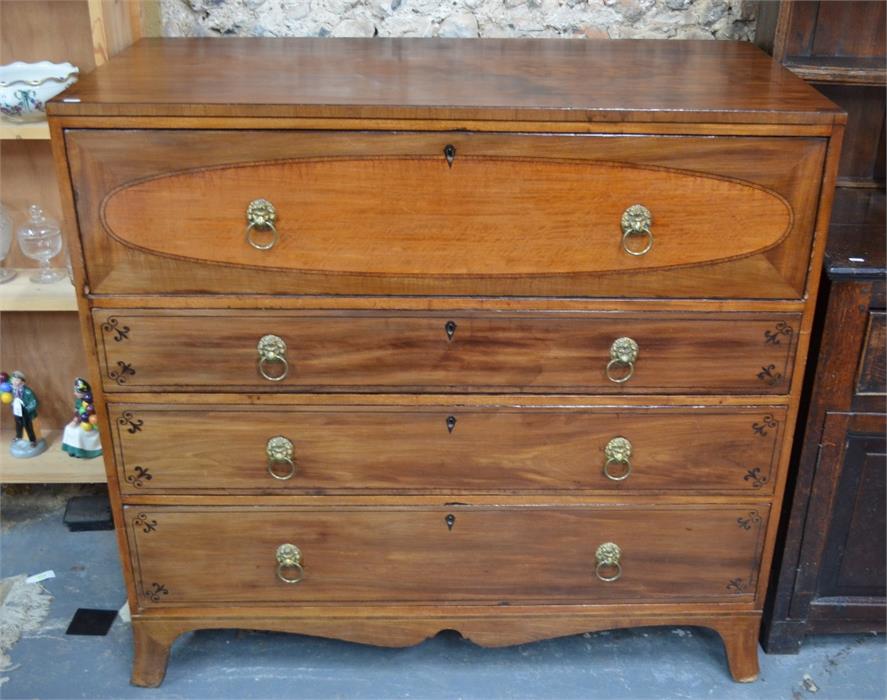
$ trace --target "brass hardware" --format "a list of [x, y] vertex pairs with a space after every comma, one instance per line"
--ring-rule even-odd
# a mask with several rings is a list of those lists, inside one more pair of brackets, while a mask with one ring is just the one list
[[[628, 337], [622, 337], [615, 340], [610, 347], [610, 360], [606, 367], [606, 374], [609, 380], [615, 383], [622, 383], [626, 382], [633, 376], [634, 370], [634, 365], [637, 359], [639, 351], [639, 347], [636, 341]], [[612, 370], [618, 367], [628, 367], [627, 373], [622, 376], [613, 377]]]
[[[247, 208], [246, 215], [248, 224], [245, 231], [246, 241], [253, 247], [259, 250], [269, 250], [278, 242], [279, 235], [274, 223], [277, 217], [275, 208], [271, 202], [265, 199], [257, 199], [250, 202]], [[264, 243], [260, 243], [255, 240], [254, 234], [258, 229], [267, 230], [271, 233], [271, 241]]]
[[[269, 439], [266, 444], [267, 466], [267, 471], [273, 478], [284, 481], [289, 479], [296, 473], [296, 466], [293, 459], [294, 455], [294, 445], [289, 439], [283, 436], [276, 436]], [[275, 471], [275, 466], [280, 463], [286, 463], [288, 467], [287, 471], [281, 474]]]
[[[302, 554], [300, 550], [296, 545], [286, 543], [280, 545], [276, 551], [276, 559], [278, 563], [276, 572], [279, 579], [284, 582], [290, 584], [298, 583], [304, 579], [304, 569], [302, 563]], [[297, 577], [291, 578], [286, 576], [283, 572], [287, 569], [296, 569], [298, 573]]]
[[451, 169], [456, 155], [456, 149], [453, 145], [449, 144], [444, 147], [444, 154], [448, 165]]
[[[634, 256], [643, 256], [652, 249], [654, 242], [654, 237], [651, 229], [652, 215], [649, 209], [639, 204], [634, 204], [624, 211], [621, 220], [623, 250], [628, 254]], [[638, 250], [629, 247], [628, 242], [631, 236], [645, 236], [645, 246]]]
[[448, 514], [445, 518], [445, 522], [449, 530], [451, 531], [455, 523], [456, 517], [452, 514]]
[[[632, 451], [632, 446], [629, 440], [621, 436], [615, 437], [608, 442], [604, 449], [606, 460], [603, 470], [605, 476], [609, 479], [615, 481], [621, 481], [627, 479], [631, 473], [632, 469], [630, 459]], [[612, 473], [610, 469], [612, 464], [621, 464], [625, 465], [622, 473], [617, 475]]]
[[449, 433], [452, 433], [456, 426], [457, 420], [458, 419], [454, 416], [451, 415], [446, 418], [446, 425]]
[[457, 329], [457, 325], [455, 321], [450, 320], [445, 323], [445, 332], [447, 336], [448, 341], [452, 340]]
[[[257, 348], [259, 357], [257, 367], [261, 376], [267, 380], [272, 381], [280, 381], [287, 377], [289, 367], [288, 362], [285, 356], [287, 348], [285, 342], [278, 336], [269, 334], [262, 337], [257, 344]], [[265, 363], [281, 362], [283, 366], [283, 371], [278, 375], [269, 375], [265, 368]]]
[[[620, 561], [621, 555], [621, 549], [616, 543], [608, 542], [600, 545], [595, 552], [596, 564], [595, 573], [600, 580], [606, 582], [612, 582], [618, 580], [622, 574], [622, 569]], [[615, 569], [615, 573], [606, 576], [603, 572], [608, 569]]]

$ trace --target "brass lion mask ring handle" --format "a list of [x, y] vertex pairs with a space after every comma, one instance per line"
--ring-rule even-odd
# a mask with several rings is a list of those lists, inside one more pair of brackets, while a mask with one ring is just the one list
[[[296, 545], [286, 543], [280, 545], [276, 551], [277, 568], [276, 572], [278, 579], [287, 584], [295, 584], [301, 582], [304, 577], [304, 569], [302, 563], [302, 554], [300, 550]], [[295, 572], [295, 576], [291, 575]]]
[[[649, 209], [639, 204], [635, 204], [626, 209], [621, 218], [622, 238], [622, 246], [625, 253], [634, 256], [643, 256], [651, 250], [654, 244], [654, 237], [651, 230], [652, 222], [652, 215]], [[642, 235], [644, 241], [643, 247], [639, 248], [630, 245], [631, 238]]]
[[[288, 374], [289, 366], [286, 356], [287, 347], [282, 338], [270, 334], [262, 337], [257, 344], [258, 358], [257, 368], [260, 375], [266, 380], [275, 382], [284, 380]], [[281, 365], [281, 370], [276, 373], [268, 372], [273, 365]]]
[[[630, 476], [632, 469], [630, 458], [632, 451], [632, 446], [629, 440], [623, 437], [614, 437], [607, 444], [604, 449], [606, 460], [603, 471], [605, 476], [609, 479], [615, 481], [621, 481], [626, 479]], [[624, 466], [619, 473], [614, 473], [613, 466], [617, 464]]]
[[638, 342], [629, 337], [622, 337], [614, 340], [610, 348], [610, 360], [606, 366], [606, 374], [609, 380], [618, 384], [625, 383], [632, 377], [639, 352]]
[[[275, 208], [271, 202], [265, 199], [256, 199], [249, 203], [246, 211], [247, 225], [245, 232], [246, 241], [257, 250], [268, 250], [274, 247], [280, 238], [275, 225], [277, 217]], [[256, 237], [258, 230], [272, 234], [270, 240], [259, 242]]]
[[595, 574], [602, 582], [613, 582], [621, 578], [622, 572], [622, 567], [620, 562], [621, 554], [621, 549], [617, 544], [610, 542], [601, 544], [597, 549], [595, 554], [596, 562]]
[[[296, 466], [294, 460], [294, 445], [289, 439], [283, 436], [274, 436], [268, 440], [266, 445], [267, 465], [267, 470], [270, 476], [278, 480], [284, 481], [292, 478], [296, 471]], [[279, 464], [284, 464], [288, 465], [287, 471], [279, 472], [277, 469]]]

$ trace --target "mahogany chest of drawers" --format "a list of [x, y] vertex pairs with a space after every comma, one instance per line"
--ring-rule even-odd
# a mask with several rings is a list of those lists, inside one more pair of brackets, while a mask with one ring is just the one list
[[671, 624], [708, 626], [721, 633], [734, 679], [751, 681], [757, 674], [757, 635], [784, 487], [844, 119], [843, 112], [750, 45], [726, 42], [608, 42], [497, 40], [142, 40], [49, 104], [51, 127], [105, 449], [105, 457], [135, 634], [134, 684], [159, 685], [173, 640], [188, 629], [225, 627], [291, 631], [392, 646], [414, 644], [449, 627], [482, 645], [503, 645], [606, 628]]

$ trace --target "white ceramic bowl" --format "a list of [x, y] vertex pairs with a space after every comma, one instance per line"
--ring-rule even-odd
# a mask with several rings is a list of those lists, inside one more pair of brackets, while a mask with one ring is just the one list
[[0, 66], [0, 117], [9, 121], [20, 122], [37, 121], [45, 118], [45, 103], [77, 80], [79, 69], [68, 62], [57, 64], [46, 61], [34, 63], [16, 62]]

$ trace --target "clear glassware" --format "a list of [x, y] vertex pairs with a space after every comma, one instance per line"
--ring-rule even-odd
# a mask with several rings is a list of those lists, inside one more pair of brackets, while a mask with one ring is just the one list
[[30, 218], [17, 232], [18, 241], [24, 255], [39, 262], [40, 267], [37, 273], [30, 277], [30, 281], [39, 284], [51, 283], [64, 279], [66, 275], [64, 270], [51, 267], [49, 261], [62, 251], [63, 244], [60, 228], [54, 220], [45, 216], [42, 209], [37, 204], [31, 204], [28, 209]]
[[13, 238], [13, 219], [6, 207], [0, 203], [0, 284], [7, 282], [14, 278], [16, 274], [15, 270], [3, 267], [2, 264], [8, 255], [10, 250]]

